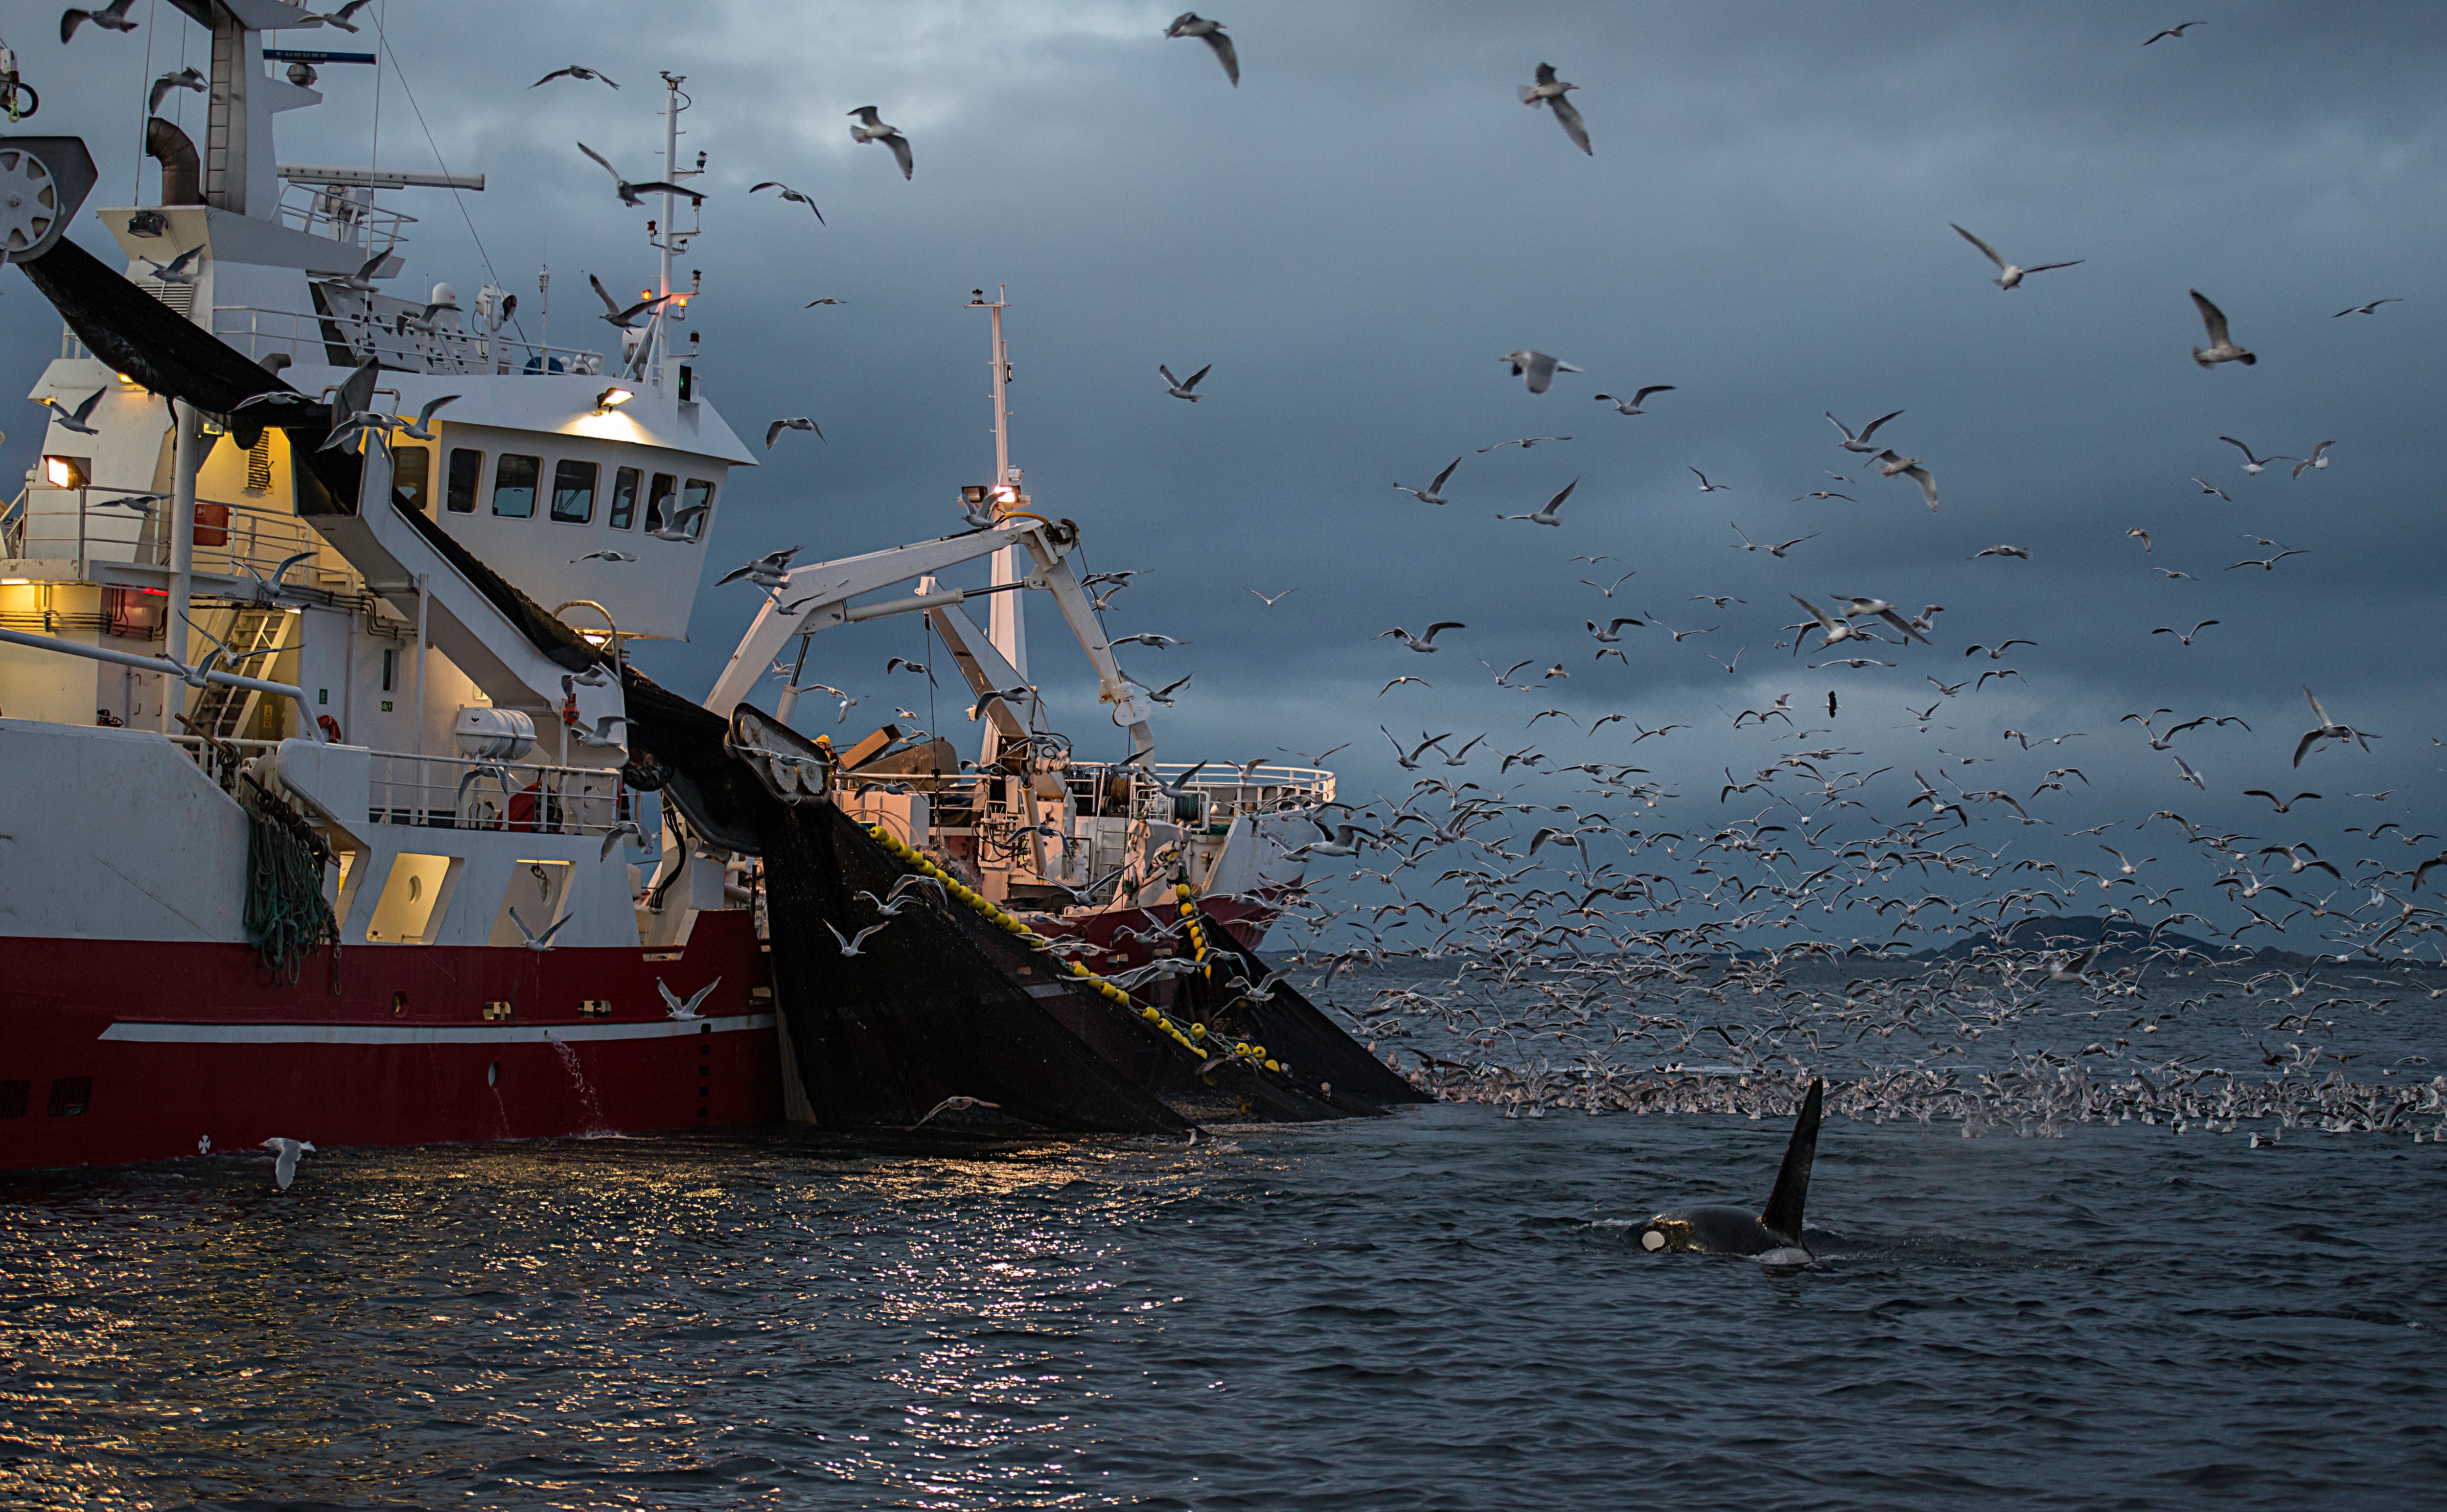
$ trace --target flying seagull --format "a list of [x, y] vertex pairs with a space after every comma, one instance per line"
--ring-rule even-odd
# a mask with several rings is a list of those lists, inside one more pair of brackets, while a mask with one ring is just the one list
[[806, 416], [785, 419], [777, 419], [769, 422], [767, 435], [766, 447], [769, 452], [781, 434], [787, 430], [797, 430], [812, 432], [822, 441], [825, 440], [819, 425]]
[[2202, 21], [2190, 21], [2169, 28], [2160, 30], [2145, 41], [2144, 47], [2152, 45], [2156, 41], [2171, 38], [2182, 39], [2186, 31], [2191, 28], [2206, 24]]
[[676, 1020], [694, 1019], [707, 997], [720, 985], [721, 977], [717, 977], [684, 1000], [657, 976], [656, 984], [670, 1018]]
[[1649, 396], [1660, 392], [1675, 390], [1676, 386], [1666, 385], [1640, 387], [1628, 400], [1605, 393], [1599, 393], [1593, 396], [1597, 401], [1613, 403], [1619, 414], [1629, 416], [1646, 413], [1641, 406]]
[[2248, 366], [2256, 364], [2256, 354], [2236, 345], [2230, 338], [2227, 317], [2219, 308], [2196, 291], [2190, 291], [2191, 296], [2204, 323], [2210, 347], [2192, 349], [2192, 359], [2205, 369], [2220, 363], [2238, 361]]
[[1461, 458], [1457, 458], [1438, 474], [1428, 487], [1424, 490], [1398, 483], [1394, 484], [1398, 490], [1410, 493], [1420, 501], [1440, 505], [1449, 501], [1443, 497], [1442, 488], [1460, 463]]
[[[1533, 513], [1514, 516], [1497, 516], [1499, 520], [1526, 520], [1549, 526], [1560, 526], [1559, 510], [1577, 486], [1578, 477], [1552, 497], [1543, 508]], [[1429, 633], [1432, 636], [1432, 629]]]
[[123, 32], [131, 32], [138, 28], [138, 24], [125, 18], [134, 0], [111, 0], [110, 4], [99, 10], [69, 9], [63, 12], [60, 27], [62, 44], [67, 44], [81, 26], [88, 21], [101, 28]]
[[2332, 318], [2338, 318], [2350, 314], [2374, 314], [2380, 305], [2392, 302], [2404, 302], [2400, 297], [2387, 297], [2338, 312]]
[[1379, 633], [1375, 638], [1396, 637], [1413, 652], [1427, 653], [1437, 652], [1441, 649], [1433, 644], [1436, 635], [1443, 631], [1468, 628], [1465, 624], [1458, 622], [1436, 622], [1430, 625], [1424, 633], [1415, 637], [1400, 626]]
[[1205, 42], [1212, 49], [1232, 85], [1236, 88], [1240, 80], [1236, 48], [1231, 38], [1224, 34], [1224, 23], [1201, 17], [1193, 11], [1186, 11], [1170, 24], [1164, 34], [1167, 39], [1193, 38]]
[[198, 92], [209, 92], [209, 79], [192, 66], [176, 72], [165, 72], [153, 82], [148, 98], [148, 112], [158, 114], [164, 98], [175, 89], [186, 89]]
[[1882, 476], [1891, 478], [1899, 475], [1910, 477], [1919, 486], [1929, 508], [1934, 511], [1939, 505], [1937, 490], [1932, 475], [1914, 458], [1903, 458], [1890, 449], [1880, 452], [1875, 459]]
[[2309, 457], [2298, 461], [2290, 475], [2291, 479], [2299, 479], [2306, 469], [2324, 470], [2328, 464], [2326, 454], [2328, 448], [2335, 444], [2333, 440], [2324, 440], [2317, 444]]
[[961, 1110], [972, 1107], [999, 1108], [999, 1105], [986, 1100], [961, 1095], [956, 1095], [944, 1099], [910, 1126], [911, 1131], [922, 1125], [943, 1112]]
[[583, 81], [600, 82], [616, 90], [620, 87], [618, 84], [598, 70], [578, 65], [571, 65], [548, 73], [528, 87], [533, 88], [564, 77]]
[[1197, 370], [1186, 380], [1177, 379], [1167, 366], [1159, 364], [1159, 372], [1167, 385], [1166, 391], [1168, 396], [1195, 403], [1202, 397], [1193, 391], [1198, 384], [1211, 369], [1211, 363]]
[[617, 196], [625, 206], [634, 208], [641, 206], [640, 195], [648, 192], [675, 194], [686, 197], [693, 202], [701, 202], [705, 196], [696, 192], [665, 180], [633, 182], [626, 180], [607, 160], [580, 141], [577, 144], [582, 152], [614, 178]]
[[749, 191], [749, 195], [770, 188], [778, 190], [783, 200], [803, 203], [814, 214], [820, 224], [825, 223], [825, 218], [811, 198], [800, 191], [780, 182], [768, 180], [757, 183]]
[[2319, 723], [2318, 727], [2303, 735], [2294, 753], [2292, 765], [2299, 768], [2302, 762], [2323, 740], [2353, 741], [2367, 752], [2370, 734], [2342, 724], [2329, 717], [2317, 698], [2305, 685], [2304, 690]]
[[2023, 267], [2009, 262], [1980, 237], [1957, 224], [1949, 223], [1963, 237], [1998, 267], [2001, 275], [1993, 281], [2002, 291], [2010, 291], [2018, 287], [2028, 274], [2075, 266], [2085, 259]]
[[1517, 350], [1501, 356], [1498, 360], [1510, 364], [1513, 377], [1525, 377], [1527, 391], [1534, 394], [1546, 392], [1557, 371], [1579, 372], [1583, 369], [1546, 354], [1533, 350]]
[[2248, 475], [2256, 475], [2276, 462], [2300, 460], [2292, 457], [2273, 454], [2265, 458], [2255, 456], [2249, 446], [2235, 438], [2220, 435], [2219, 440], [2236, 447], [2244, 454], [2243, 470]]
[[589, 274], [589, 283], [606, 307], [606, 313], [600, 317], [623, 330], [633, 330], [638, 317], [654, 310], [675, 295], [650, 296], [623, 309], [610, 294], [594, 274]]
[[1584, 122], [1577, 108], [1567, 101], [1566, 92], [1580, 87], [1573, 84], [1559, 81], [1554, 66], [1543, 63], [1537, 66], [1535, 85], [1520, 87], [1520, 100], [1526, 105], [1534, 109], [1542, 103], [1547, 105], [1568, 138], [1586, 155], [1593, 155]]
[[275, 1151], [275, 1178], [277, 1190], [287, 1191], [295, 1177], [300, 1153], [316, 1151], [316, 1146], [311, 1143], [276, 1136], [261, 1141], [261, 1147]]
[[860, 120], [849, 128], [853, 142], [882, 142], [890, 149], [907, 180], [914, 177], [914, 161], [910, 143], [898, 128], [882, 122], [878, 107], [866, 104], [846, 113]]
[[84, 435], [97, 435], [99, 430], [88, 424], [102, 397], [108, 391], [106, 387], [97, 389], [72, 409], [51, 395], [37, 396], [36, 402], [51, 409], [58, 423], [66, 429]]
[[1897, 417], [1905, 411], [1895, 411], [1880, 417], [1864, 427], [1857, 435], [1848, 428], [1830, 412], [1825, 415], [1843, 433], [1839, 444], [1846, 450], [1863, 454], [1876, 454], [1881, 448], [1869, 439], [1881, 425]]

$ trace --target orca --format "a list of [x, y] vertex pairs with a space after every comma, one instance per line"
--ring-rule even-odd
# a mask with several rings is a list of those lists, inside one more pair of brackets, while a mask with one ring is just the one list
[[1813, 1079], [1805, 1095], [1774, 1187], [1763, 1210], [1755, 1215], [1745, 1209], [1721, 1205], [1700, 1206], [1660, 1215], [1638, 1225], [1633, 1233], [1644, 1252], [1686, 1251], [1754, 1257], [1769, 1265], [1807, 1265], [1814, 1260], [1802, 1242], [1803, 1210], [1812, 1167], [1823, 1106], [1823, 1081]]

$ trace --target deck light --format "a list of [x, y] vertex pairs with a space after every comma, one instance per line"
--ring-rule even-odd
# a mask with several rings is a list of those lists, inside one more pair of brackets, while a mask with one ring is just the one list
[[605, 388], [598, 395], [594, 412], [598, 415], [607, 413], [613, 408], [629, 401], [634, 395], [633, 390], [616, 385]]
[[62, 489], [79, 489], [89, 486], [88, 460], [69, 456], [46, 454], [42, 460], [44, 477], [50, 486]]

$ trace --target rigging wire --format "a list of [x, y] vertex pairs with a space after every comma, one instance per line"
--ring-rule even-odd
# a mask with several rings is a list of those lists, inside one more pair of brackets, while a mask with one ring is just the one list
[[[139, 110], [139, 125], [137, 148], [133, 166], [130, 203], [141, 200], [142, 165], [145, 158], [146, 140], [149, 133], [149, 105]], [[142, 87], [149, 90], [153, 37], [157, 28], [159, 0], [153, 0], [147, 18], [145, 47], [140, 83]], [[182, 28], [182, 59], [183, 63], [183, 31]]]
[[[374, 18], [378, 36], [382, 45], [382, 51], [393, 73], [400, 77], [403, 90], [442, 172], [447, 177], [450, 171], [401, 66], [398, 63], [395, 50], [389, 46], [382, 16], [379, 10]], [[450, 191], [487, 271], [489, 281], [497, 287], [501, 287], [501, 279], [465, 204], [464, 193], [454, 185]]]

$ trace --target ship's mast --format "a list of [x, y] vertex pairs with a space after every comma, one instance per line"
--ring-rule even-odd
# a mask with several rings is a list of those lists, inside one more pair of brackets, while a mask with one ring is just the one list
[[[1020, 473], [1010, 464], [1006, 392], [1009, 376], [1009, 364], [1003, 328], [1003, 312], [1007, 306], [1007, 286], [998, 286], [995, 301], [984, 301], [981, 291], [973, 293], [972, 305], [989, 309], [991, 323], [991, 391], [993, 403], [996, 467], [992, 496], [997, 516], [1024, 507]], [[989, 640], [1024, 680], [1028, 675], [1027, 646], [1022, 598], [1018, 593], [1002, 593], [993, 596], [990, 613]], [[1020, 580], [1020, 555], [1016, 547], [1006, 547], [994, 554], [991, 577], [996, 587]]]
[[[685, 235], [676, 230], [674, 219], [681, 196], [665, 189], [655, 245], [658, 251], [658, 276], [655, 295], [667, 300], [673, 293], [673, 255], [685, 247]], [[665, 106], [665, 182], [676, 184], [683, 177], [695, 177], [702, 169], [681, 170], [677, 159], [678, 115], [685, 107], [680, 87], [687, 76], [662, 73], [667, 88]], [[668, 303], [658, 306], [650, 327], [653, 350], [647, 359], [649, 370], [658, 371], [669, 350], [673, 307]]]

